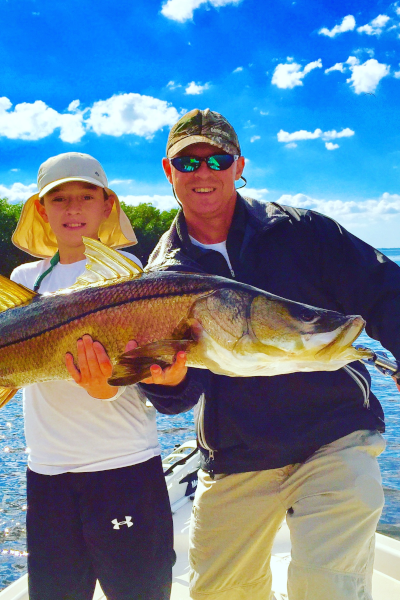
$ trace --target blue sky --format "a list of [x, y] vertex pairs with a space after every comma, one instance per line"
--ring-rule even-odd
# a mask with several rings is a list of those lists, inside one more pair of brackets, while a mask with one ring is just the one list
[[247, 194], [265, 200], [312, 208], [333, 217], [358, 236], [376, 247], [400, 247], [400, 2], [373, 1], [271, 0], [120, 0], [116, 2], [73, 0], [52, 3], [43, 0], [0, 0], [1, 37], [0, 42], [0, 196], [14, 201], [23, 200], [36, 191], [36, 175], [40, 163], [59, 152], [79, 151], [91, 154], [102, 162], [112, 187], [122, 199], [133, 204], [149, 200], [162, 209], [176, 206], [161, 168], [169, 128], [186, 110], [208, 107], [225, 115], [236, 128], [247, 163], [245, 173], [248, 180]]

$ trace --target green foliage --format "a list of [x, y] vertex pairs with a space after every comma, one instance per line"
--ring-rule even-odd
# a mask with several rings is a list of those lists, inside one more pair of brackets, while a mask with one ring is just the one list
[[14, 204], [9, 204], [6, 198], [0, 199], [0, 274], [9, 277], [13, 269], [21, 263], [36, 260], [35, 258], [16, 248], [11, 242], [11, 237], [13, 232], [17, 225], [22, 208], [22, 203]]
[[145, 265], [151, 252], [154, 248], [162, 234], [169, 228], [179, 209], [172, 209], [168, 211], [161, 211], [155, 207], [150, 203], [142, 203], [136, 206], [132, 206], [121, 202], [121, 206], [128, 217], [134, 229], [138, 240], [138, 244], [129, 249], [142, 260]]
[[[127, 249], [137, 256], [146, 264], [149, 255], [163, 233], [168, 229], [178, 210], [161, 211], [149, 203], [143, 203], [136, 206], [132, 206], [121, 203], [123, 209], [131, 222], [136, 234], [138, 241], [137, 245]], [[37, 259], [18, 249], [11, 243], [11, 236], [17, 224], [22, 208], [22, 203], [10, 204], [4, 197], [0, 202], [0, 274], [9, 277], [13, 269], [20, 264], [33, 261]]]

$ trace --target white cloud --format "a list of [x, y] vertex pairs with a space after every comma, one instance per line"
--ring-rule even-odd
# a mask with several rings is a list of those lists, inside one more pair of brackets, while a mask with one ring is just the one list
[[37, 187], [36, 183], [34, 183], [27, 185], [20, 183], [15, 183], [8, 187], [0, 184], [0, 198], [7, 198], [10, 203], [14, 203], [18, 202], [25, 201], [30, 197], [37, 192]]
[[[373, 93], [376, 89], [381, 79], [389, 74], [390, 70], [390, 66], [380, 63], [375, 59], [370, 59], [361, 65], [355, 63], [359, 62], [356, 58], [356, 61], [349, 67], [352, 72], [352, 76], [346, 81], [353, 87], [356, 94], [365, 93]], [[348, 60], [349, 63], [350, 58], [355, 58], [351, 56]]]
[[185, 94], [190, 95], [198, 95], [202, 93], [206, 90], [209, 89], [209, 84], [207, 83], [203, 85], [199, 84], [196, 84], [193, 80], [192, 82], [188, 84], [185, 90]]
[[353, 56], [349, 56], [349, 57], [346, 62], [346, 64], [353, 65], [358, 65], [359, 63], [359, 59]]
[[336, 63], [336, 64], [329, 68], [325, 70], [325, 74], [326, 74], [333, 71], [338, 71], [343, 72], [344, 70], [343, 63]]
[[311, 71], [316, 68], [322, 68], [321, 58], [308, 64], [302, 69], [301, 65], [296, 63], [277, 64], [272, 79], [273, 84], [282, 89], [291, 89], [297, 86], [302, 86], [303, 84], [302, 79]]
[[5, 96], [0, 99], [0, 135], [12, 139], [36, 140], [44, 138], [52, 134], [56, 129], [60, 129], [60, 137], [63, 141], [73, 143], [79, 141], [85, 133], [83, 125], [83, 113], [77, 110], [79, 104], [78, 100], [70, 104], [69, 111], [74, 111], [75, 114], [60, 113], [49, 107], [42, 101], [38, 100], [33, 103], [21, 103], [16, 105], [12, 111], [12, 102]]
[[330, 140], [353, 136], [355, 132], [349, 128], [345, 128], [340, 131], [332, 130], [324, 132], [318, 127], [313, 133], [306, 130], [301, 130], [291, 133], [285, 131], [281, 129], [277, 134], [277, 138], [279, 142], [287, 144], [287, 147], [294, 148], [298, 146], [293, 142], [304, 140], [321, 139], [326, 142], [325, 145], [328, 150], [333, 150], [339, 147], [338, 145], [330, 142]]
[[339, 34], [349, 31], [354, 30], [356, 23], [354, 16], [350, 15], [346, 15], [348, 16], [344, 17], [340, 25], [336, 25], [330, 30], [324, 27], [325, 28], [320, 29], [318, 33], [322, 35], [328, 36], [332, 38]]
[[239, 4], [242, 0], [167, 0], [167, 2], [162, 6], [161, 13], [168, 18], [182, 23], [193, 18], [193, 12], [203, 4], [212, 6], [216, 8], [232, 4]]
[[268, 189], [262, 188], [264, 189], [247, 188], [247, 187], [242, 190], [241, 194], [248, 197], [253, 198], [257, 200], [266, 200], [265, 196], [269, 193]]
[[240, 66], [238, 67], [237, 68], [233, 70], [233, 74], [234, 73], [242, 72], [243, 71], [243, 67]]
[[280, 130], [277, 135], [277, 138], [279, 142], [287, 143], [293, 141], [303, 140], [314, 139], [321, 137], [322, 133], [322, 129], [316, 129], [313, 133], [305, 130], [301, 130], [291, 133], [285, 132], [284, 130]]
[[79, 100], [75, 100], [70, 103], [66, 113], [60, 113], [48, 106], [42, 101], [38, 100], [33, 103], [25, 103], [17, 104], [13, 110], [11, 101], [5, 97], [0, 98], [0, 135], [12, 139], [20, 139], [32, 141], [44, 138], [52, 134], [58, 129], [61, 140], [68, 143], [75, 143], [80, 141], [87, 131], [91, 130], [99, 135], [104, 134], [114, 136], [120, 136], [124, 134], [133, 134], [150, 139], [156, 131], [164, 127], [173, 125], [179, 117], [177, 110], [165, 101], [148, 96], [132, 93], [115, 95], [108, 99], [95, 102], [91, 107], [81, 111]]
[[250, 138], [250, 142], [252, 143], [262, 138], [259, 137], [261, 136], [255, 135]]
[[363, 26], [357, 28], [358, 33], [365, 33], [368, 35], [380, 35], [387, 23], [390, 19], [390, 17], [386, 15], [379, 15], [374, 19], [370, 23]]
[[172, 194], [170, 195], [140, 195], [136, 196], [132, 195], [118, 195], [120, 200], [126, 203], [126, 204], [136, 206], [141, 203], [151, 203], [160, 210], [169, 210], [172, 208], [177, 208], [178, 205]]
[[183, 86], [180, 84], [178, 84], [173, 81], [169, 81], [167, 85], [168, 88], [172, 90], [178, 89], [179, 88]]
[[396, 71], [398, 72], [394, 72], [394, 77], [396, 78], [400, 78], [400, 71]]
[[323, 140], [329, 140], [346, 137], [350, 137], [354, 135], [355, 133], [354, 131], [349, 128], [345, 128], [338, 132], [335, 130], [327, 131], [322, 133], [322, 136], [321, 136]]
[[165, 101], [156, 98], [135, 93], [128, 93], [113, 96], [105, 101], [101, 100], [94, 103], [91, 109], [89, 118], [85, 122], [87, 127], [99, 135], [104, 134], [116, 137], [126, 134], [133, 134], [150, 139], [154, 133], [165, 126], [171, 126], [180, 118], [177, 110]]
[[126, 184], [128, 185], [132, 183], [134, 181], [131, 179], [114, 179], [108, 182], [111, 185], [117, 185]]
[[379, 221], [388, 221], [396, 215], [400, 215], [400, 195], [396, 194], [391, 194], [387, 193], [382, 193], [381, 198], [357, 201], [328, 200], [312, 198], [304, 194], [288, 195], [282, 195], [278, 201], [279, 203], [286, 204], [297, 207], [311, 209], [331, 217], [343, 223], [358, 223], [362, 221], [374, 222]]
[[325, 146], [328, 150], [334, 150], [340, 147], [339, 146], [339, 145], [331, 142], [327, 142], [326, 141]]

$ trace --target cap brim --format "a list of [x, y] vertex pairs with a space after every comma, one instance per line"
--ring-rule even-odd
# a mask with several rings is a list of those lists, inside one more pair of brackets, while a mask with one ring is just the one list
[[194, 136], [189, 136], [177, 142], [171, 146], [168, 150], [167, 154], [167, 158], [172, 158], [178, 153], [185, 148], [191, 145], [199, 143], [205, 143], [211, 145], [231, 154], [238, 154], [238, 150], [233, 144], [225, 143], [221, 143], [219, 144], [209, 138], [205, 136], [199, 135], [192, 135]]
[[38, 197], [40, 198], [50, 191], [54, 188], [64, 183], [76, 181], [86, 182], [98, 186], [96, 187], [106, 188], [103, 184], [96, 179], [88, 177], [70, 177], [57, 180], [48, 184], [39, 192]]

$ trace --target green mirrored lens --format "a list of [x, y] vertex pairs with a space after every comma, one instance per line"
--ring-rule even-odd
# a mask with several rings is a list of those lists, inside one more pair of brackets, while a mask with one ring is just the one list
[[181, 170], [185, 172], [192, 172], [198, 169], [200, 165], [200, 161], [196, 158], [192, 157], [179, 157], [177, 160], [182, 168]]
[[229, 155], [214, 155], [206, 159], [207, 164], [211, 170], [225, 170], [229, 168], [232, 164], [234, 160], [233, 156]]
[[200, 158], [188, 156], [177, 157], [172, 159], [170, 159], [173, 166], [178, 170], [182, 172], [187, 172], [187, 173], [196, 171], [204, 160], [210, 169], [219, 171], [228, 169], [233, 163], [235, 159], [232, 155], [214, 155], [206, 158]]

